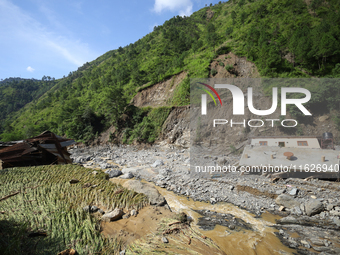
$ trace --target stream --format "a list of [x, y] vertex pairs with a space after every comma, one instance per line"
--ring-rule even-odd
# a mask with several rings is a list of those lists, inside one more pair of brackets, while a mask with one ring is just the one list
[[[292, 254], [296, 251], [283, 245], [279, 239], [273, 234], [278, 231], [271, 227], [280, 216], [273, 215], [268, 213], [263, 213], [261, 217], [259, 218], [252, 214], [229, 203], [222, 203], [212, 204], [205, 202], [194, 201], [191, 199], [184, 196], [177, 195], [174, 193], [163, 188], [158, 187], [151, 182], [142, 181], [146, 183], [152, 184], [166, 200], [172, 211], [179, 213], [182, 212], [191, 217], [193, 221], [192, 226], [201, 233], [215, 242], [220, 248], [224, 252], [229, 255], [259, 254], [263, 255], [284, 254]], [[232, 215], [237, 219], [239, 219], [251, 226], [251, 229], [232, 229], [218, 224], [211, 230], [205, 230], [197, 224], [200, 218], [206, 217], [196, 211], [201, 211], [201, 210], [213, 212], [220, 214], [228, 214]], [[129, 180], [115, 178], [110, 181], [121, 184]]]

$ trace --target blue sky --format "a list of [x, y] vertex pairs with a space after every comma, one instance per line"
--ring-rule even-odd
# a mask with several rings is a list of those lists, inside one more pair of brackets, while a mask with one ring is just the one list
[[32, 78], [41, 79], [44, 75], [53, 77], [57, 79], [67, 75], [85, 63], [93, 60], [110, 50], [116, 49], [120, 46], [125, 46], [136, 41], [152, 31], [154, 26], [161, 25], [167, 20], [177, 15], [187, 16], [211, 3], [215, 4], [220, 1], [190, 0], [150, 0], [140, 1], [136, 0], [124, 1], [102, 0], [93, 1], [77, 0], [0, 0], [0, 79], [11, 77]]

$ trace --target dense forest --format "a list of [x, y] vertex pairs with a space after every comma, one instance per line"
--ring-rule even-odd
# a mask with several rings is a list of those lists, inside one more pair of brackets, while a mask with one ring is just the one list
[[[37, 102], [35, 101], [57, 83], [54, 78], [44, 76], [41, 80], [30, 79], [12, 78], [8, 78], [4, 80], [0, 81], [0, 134], [5, 130], [6, 126], [9, 127], [10, 123], [9, 121], [5, 121], [6, 119], [10, 119], [11, 114], [16, 112], [27, 104], [31, 102]], [[29, 130], [25, 130], [25, 132], [28, 136], [32, 135]]]
[[[279, 77], [283, 78], [304, 77], [340, 77], [340, 2], [336, 0], [260, 0], [232, 0], [208, 6], [194, 13], [189, 17], [177, 16], [167, 21], [163, 25], [155, 27], [153, 31], [134, 43], [108, 52], [91, 62], [84, 65], [62, 79], [47, 83], [39, 81], [38, 89], [34, 90], [36, 85], [25, 85], [24, 91], [16, 85], [0, 85], [0, 108], [4, 109], [6, 104], [11, 104], [0, 114], [1, 124], [1, 140], [12, 140], [24, 138], [48, 129], [60, 135], [65, 135], [81, 141], [88, 141], [112, 125], [116, 125], [116, 130], [124, 133], [124, 142], [140, 141], [153, 142], [160, 132], [160, 128], [170, 111], [170, 107], [189, 104], [189, 92], [190, 78], [214, 76], [214, 70], [210, 70], [210, 63], [219, 55], [230, 51], [255, 63], [262, 77]], [[166, 79], [185, 70], [189, 75], [177, 88], [168, 107], [140, 109], [128, 104], [137, 92]], [[326, 102], [340, 102], [334, 91], [339, 89], [330, 83], [326, 87], [314, 89], [311, 103], [314, 107], [325, 106], [330, 111], [332, 106]], [[122, 116], [128, 116], [128, 119], [122, 120]]]

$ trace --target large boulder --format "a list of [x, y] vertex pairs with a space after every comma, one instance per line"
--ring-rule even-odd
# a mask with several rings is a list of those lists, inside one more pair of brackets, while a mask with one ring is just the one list
[[305, 207], [306, 213], [308, 216], [312, 216], [317, 214], [323, 211], [324, 209], [324, 204], [319, 201], [314, 199], [305, 203]]
[[149, 198], [150, 204], [155, 205], [164, 205], [166, 202], [165, 198], [164, 198], [152, 184], [146, 183], [142, 183], [141, 181], [135, 180], [129, 180], [124, 183], [123, 186], [124, 187], [130, 190], [132, 190], [138, 193], [142, 193], [146, 195]]
[[285, 207], [291, 209], [295, 207], [299, 207], [300, 205], [300, 203], [292, 197], [288, 195], [284, 194], [280, 194], [275, 200], [275, 201], [277, 204]]
[[102, 217], [102, 221], [104, 221], [108, 222], [117, 220], [121, 218], [124, 213], [123, 210], [122, 210], [118, 208], [114, 209], [113, 211], [105, 213]]
[[123, 174], [122, 173], [120, 170], [116, 169], [110, 169], [112, 170], [108, 170], [104, 172], [109, 175], [109, 178], [112, 178], [117, 177]]

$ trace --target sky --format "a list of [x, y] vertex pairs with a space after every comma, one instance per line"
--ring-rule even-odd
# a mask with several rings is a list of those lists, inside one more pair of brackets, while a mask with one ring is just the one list
[[45, 75], [58, 79], [68, 75], [71, 71], [75, 71], [85, 63], [94, 60], [108, 51], [133, 43], [147, 34], [153, 31], [154, 26], [162, 25], [165, 21], [177, 15], [187, 16], [211, 3], [216, 5], [219, 1], [213, 0], [135, 0], [125, 1], [103, 0], [92, 1], [78, 0], [0, 0], [0, 79], [11, 77], [31, 78], [40, 79]]

